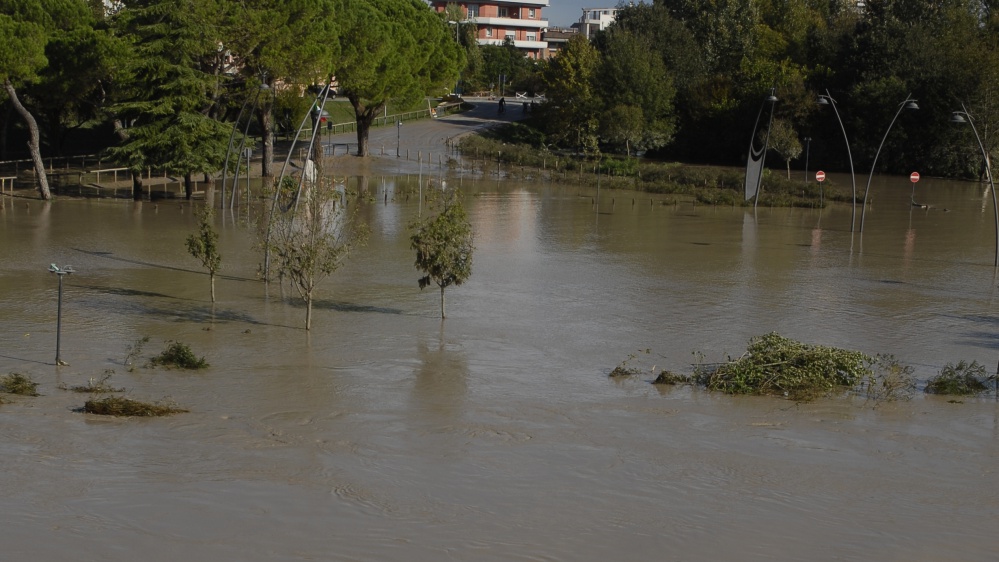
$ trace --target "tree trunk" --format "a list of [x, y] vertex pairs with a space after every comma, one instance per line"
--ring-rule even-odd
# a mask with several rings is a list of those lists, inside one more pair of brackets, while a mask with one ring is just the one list
[[135, 172], [134, 170], [131, 174], [132, 176], [132, 182], [133, 200], [138, 201], [142, 200], [143, 196], [143, 183], [141, 175], [141, 171]]
[[358, 144], [358, 151], [357, 155], [363, 157], [368, 155], [368, 141], [370, 129], [375, 119], [384, 107], [384, 103], [374, 107], [364, 107], [360, 104], [360, 100], [356, 98], [352, 95], [348, 94], [348, 98], [355, 110], [356, 127]]
[[38, 126], [36, 121], [29, 111], [22, 105], [18, 97], [15, 89], [9, 79], [4, 81], [5, 89], [14, 107], [22, 117], [28, 126], [30, 135], [30, 139], [28, 145], [29, 150], [34, 166], [39, 184], [38, 188], [41, 199], [46, 200], [51, 200], [51, 194], [44, 166], [40, 152], [40, 142]]
[[213, 302], [214, 304], [216, 300], [215, 289], [215, 276], [214, 272], [210, 272], [211, 297], [212, 304]]
[[193, 175], [190, 171], [184, 175], [185, 200], [191, 200], [193, 196]]
[[790, 159], [789, 158], [786, 162], [787, 166], [787, 179], [790, 180], [791, 180], [790, 161]]
[[441, 302], [440, 304], [441, 308], [441, 318], [444, 319], [446, 318], [445, 309], [445, 289], [442, 285], [440, 288], [441, 298]]
[[309, 331], [311, 330], [312, 306], [312, 298], [311, 294], [307, 294], [305, 297], [307, 307], [306, 318], [306, 330]]
[[273, 107], [273, 103], [270, 96], [263, 94], [261, 95], [267, 97], [261, 103], [258, 110], [258, 121], [263, 135], [262, 146], [263, 144], [262, 159], [262, 177], [272, 177], [275, 175], [273, 169], [274, 145], [274, 136], [273, 131], [274, 123], [272, 113]]

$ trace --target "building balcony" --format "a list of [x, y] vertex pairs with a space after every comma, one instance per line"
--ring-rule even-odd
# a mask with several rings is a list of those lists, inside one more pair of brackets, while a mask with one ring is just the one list
[[502, 18], [495, 17], [478, 17], [473, 20], [478, 26], [488, 25], [503, 28], [529, 28], [540, 29], [549, 27], [549, 23], [547, 19]]
[[[514, 46], [519, 49], [530, 50], [539, 50], [546, 49], [548, 45], [547, 41], [530, 41], [514, 40]], [[477, 40], [479, 45], [492, 45], [501, 46], [505, 43], [503, 38], [497, 38], [481, 39], [481, 38]]]
[[483, 0], [483, 3], [487, 4], [513, 6], [534, 7], [543, 8], [549, 6], [549, 0]]

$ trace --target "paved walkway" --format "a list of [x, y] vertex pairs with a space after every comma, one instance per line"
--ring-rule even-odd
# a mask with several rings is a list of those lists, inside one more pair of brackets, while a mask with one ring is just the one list
[[[384, 173], [416, 171], [422, 159], [423, 166], [436, 166], [440, 159], [454, 150], [454, 144], [461, 136], [479, 131], [497, 124], [516, 120], [525, 117], [523, 106], [508, 100], [504, 114], [498, 113], [498, 100], [466, 98], [466, 102], [474, 106], [472, 110], [431, 119], [423, 119], [405, 122], [399, 127], [389, 126], [374, 128], [369, 131], [369, 157], [357, 158], [357, 134], [352, 132], [323, 137], [322, 142], [327, 153], [334, 157], [334, 165], [343, 173], [367, 171]], [[280, 150], [283, 158], [289, 147], [287, 142]], [[292, 158], [300, 158], [297, 154]]]

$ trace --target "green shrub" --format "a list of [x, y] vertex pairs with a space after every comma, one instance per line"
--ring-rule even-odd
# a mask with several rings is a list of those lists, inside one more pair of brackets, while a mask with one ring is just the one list
[[601, 161], [599, 171], [603, 174], [617, 176], [635, 176], [638, 172], [638, 160], [631, 158], [624, 159], [614, 158], [605, 158]]
[[17, 373], [10, 373], [0, 379], [0, 390], [5, 393], [29, 396], [38, 396], [37, 388], [38, 384], [34, 382], [27, 376]]
[[987, 375], [985, 367], [974, 361], [969, 364], [962, 359], [956, 366], [950, 363], [946, 364], [939, 374], [929, 379], [925, 388], [926, 393], [949, 395], [976, 395], [990, 390], [990, 383], [996, 379]]
[[204, 357], [198, 358], [188, 345], [180, 342], [170, 341], [166, 349], [158, 356], [151, 359], [150, 363], [155, 366], [160, 365], [170, 367], [172, 366], [184, 369], [201, 369], [209, 366]]

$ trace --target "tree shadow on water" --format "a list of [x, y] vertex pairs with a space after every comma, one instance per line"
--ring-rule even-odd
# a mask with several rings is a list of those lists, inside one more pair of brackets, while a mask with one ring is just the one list
[[[160, 264], [134, 259], [115, 256], [112, 252], [86, 250], [78, 248], [73, 248], [74, 251], [89, 255], [116, 261], [154, 268], [195, 274], [200, 275], [208, 275], [208, 272]], [[251, 281], [255, 282], [259, 281], [258, 279], [219, 274], [216, 278], [234, 281]]]
[[[342, 312], [377, 313], [381, 314], [402, 315], [405, 314], [401, 309], [358, 304], [338, 301], [316, 299], [312, 301], [314, 309], [321, 309]], [[290, 303], [292, 306], [304, 308], [305, 304], [303, 300], [299, 298], [290, 298]]]

